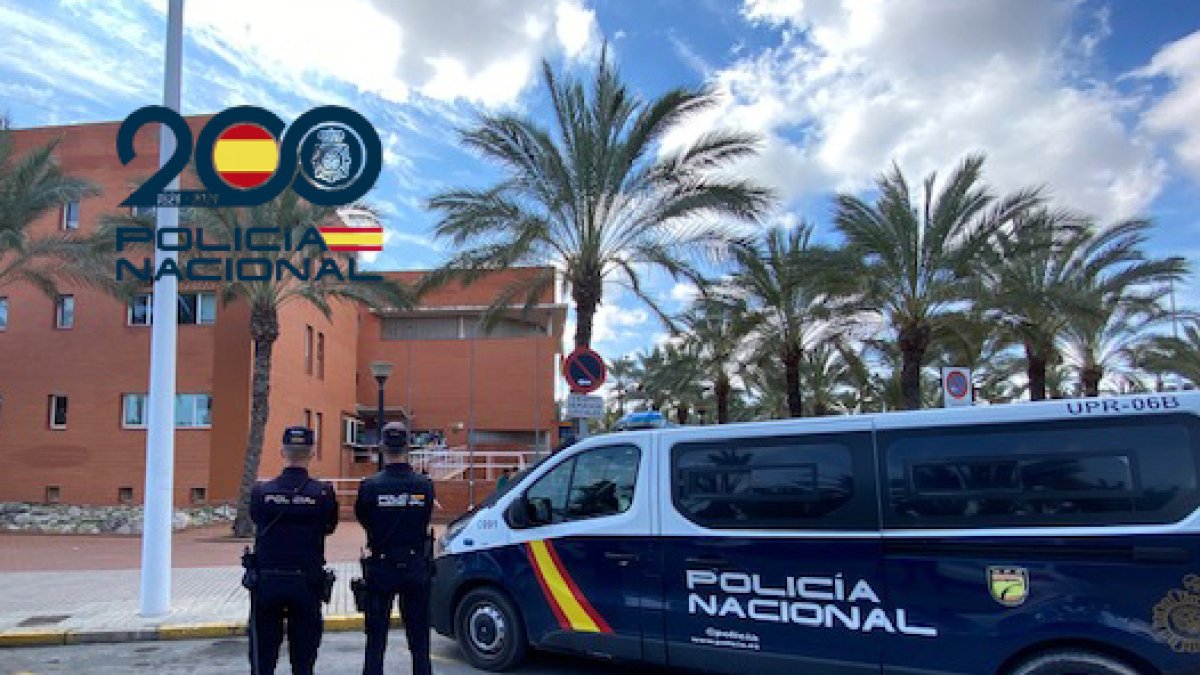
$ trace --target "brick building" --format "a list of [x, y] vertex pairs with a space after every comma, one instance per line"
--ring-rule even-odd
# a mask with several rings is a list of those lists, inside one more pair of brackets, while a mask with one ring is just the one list
[[[260, 475], [272, 474], [281, 466], [276, 443], [285, 425], [308, 424], [318, 432], [318, 453], [313, 472], [327, 478], [362, 476], [374, 466], [362, 446], [373, 440], [378, 390], [368, 366], [375, 360], [395, 365], [385, 389], [385, 419], [406, 419], [413, 428], [452, 447], [469, 447], [479, 452], [550, 448], [557, 425], [554, 385], [566, 308], [550, 289], [530, 311], [515, 308], [487, 334], [478, 326], [481, 313], [517, 275], [540, 274], [537, 269], [515, 269], [490, 275], [468, 287], [450, 286], [429, 294], [411, 311], [379, 314], [354, 305], [335, 303], [331, 319], [301, 301], [284, 305], [280, 313], [281, 334], [273, 353], [270, 413]], [[0, 501], [14, 500], [104, 504], [142, 501], [145, 455], [145, 404], [149, 357], [149, 296], [140, 296], [128, 304], [91, 289], [62, 284], [56, 300], [26, 284], [0, 286]], [[248, 430], [252, 355], [247, 308], [238, 304], [222, 305], [214, 288], [180, 287], [176, 422], [176, 503], [227, 501], [236, 495]], [[102, 214], [115, 212], [134, 184], [154, 172], [157, 161], [157, 132], [144, 127], [136, 138], [137, 158], [124, 168], [115, 157], [116, 122], [14, 131], [16, 153], [59, 139], [56, 155], [65, 172], [99, 185], [102, 193], [48, 215], [33, 226], [39, 232], [95, 228]], [[387, 273], [409, 283], [419, 280], [420, 272]], [[204, 117], [188, 119], [197, 132]]]

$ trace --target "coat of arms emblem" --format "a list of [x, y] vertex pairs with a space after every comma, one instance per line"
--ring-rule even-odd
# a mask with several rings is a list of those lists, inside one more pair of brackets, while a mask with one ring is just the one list
[[1153, 607], [1153, 627], [1156, 635], [1168, 644], [1173, 651], [1185, 653], [1200, 653], [1200, 575], [1187, 575], [1183, 580], [1184, 589], [1172, 589]]
[[1029, 578], [1027, 569], [1020, 567], [987, 567], [988, 584], [991, 595], [995, 601], [1007, 607], [1015, 607], [1024, 603], [1028, 596], [1029, 586]]
[[344, 142], [345, 132], [339, 129], [327, 128], [319, 131], [317, 135], [318, 139], [312, 159], [313, 177], [317, 180], [328, 185], [332, 185], [344, 180], [350, 175], [351, 160], [350, 147]]

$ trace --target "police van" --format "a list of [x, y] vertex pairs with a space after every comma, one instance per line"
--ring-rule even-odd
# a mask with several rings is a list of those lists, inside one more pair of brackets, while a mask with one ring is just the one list
[[549, 458], [496, 498], [448, 527], [434, 577], [432, 621], [439, 633], [455, 637], [472, 665], [497, 672], [516, 665], [530, 648], [571, 652], [603, 658], [725, 673], [960, 673], [1170, 675], [1200, 671], [1200, 393], [1185, 392], [928, 411], [627, 432], [589, 438]]

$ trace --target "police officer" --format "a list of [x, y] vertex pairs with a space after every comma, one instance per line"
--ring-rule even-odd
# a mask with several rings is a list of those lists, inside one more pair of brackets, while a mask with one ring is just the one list
[[338, 523], [338, 507], [333, 487], [328, 483], [312, 479], [307, 471], [313, 452], [313, 431], [305, 427], [290, 427], [283, 433], [282, 454], [285, 468], [277, 478], [255, 485], [251, 495], [251, 517], [256, 526], [255, 552], [247, 566], [251, 594], [250, 641], [250, 658], [253, 675], [271, 675], [275, 672], [286, 619], [290, 661], [294, 675], [312, 675], [323, 630], [321, 607], [325, 579], [324, 538], [333, 533]]
[[363, 561], [366, 589], [365, 626], [367, 637], [364, 675], [382, 675], [392, 603], [398, 596], [412, 661], [412, 672], [416, 675], [431, 674], [429, 611], [430, 593], [429, 526], [435, 496], [432, 481], [414, 471], [408, 460], [408, 429], [400, 422], [391, 422], [383, 428], [382, 449], [386, 465], [382, 471], [361, 483], [355, 507], [356, 517], [366, 531], [370, 553]]

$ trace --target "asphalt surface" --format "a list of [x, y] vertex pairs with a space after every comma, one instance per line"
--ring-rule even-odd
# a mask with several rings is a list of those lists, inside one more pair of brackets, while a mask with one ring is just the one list
[[[231, 673], [249, 674], [247, 639], [225, 639], [0, 649], [0, 675], [25, 675], [59, 673], [117, 674], [136, 673], [213, 675]], [[316, 671], [327, 674], [351, 674], [361, 672], [364, 640], [362, 633], [331, 633], [324, 637]], [[534, 653], [522, 666], [511, 672], [523, 675], [555, 675], [573, 673], [588, 675], [610, 675], [631, 672], [630, 665], [622, 666], [585, 659]], [[457, 675], [486, 672], [469, 667], [454, 642], [435, 634], [433, 640], [433, 671], [440, 675]], [[392, 631], [385, 666], [387, 674], [411, 673], [410, 658], [402, 631]], [[282, 651], [278, 675], [290, 675], [285, 644]], [[640, 667], [633, 672], [644, 672]]]

